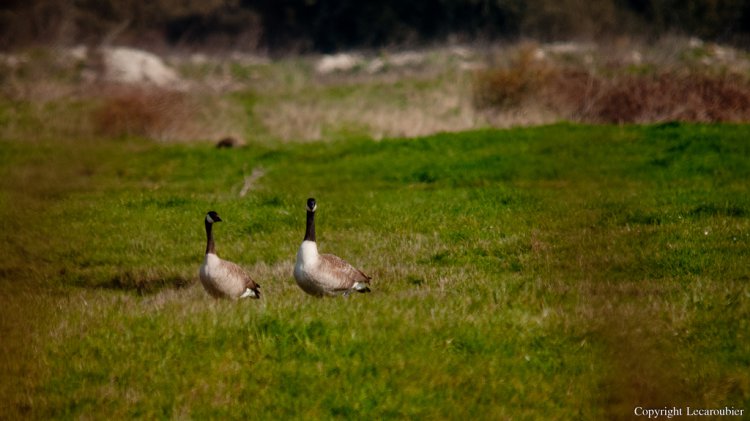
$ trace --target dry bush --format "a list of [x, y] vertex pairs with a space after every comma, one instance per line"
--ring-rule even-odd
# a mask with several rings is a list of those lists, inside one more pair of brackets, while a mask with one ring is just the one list
[[472, 93], [475, 106], [480, 109], [489, 108], [505, 108], [518, 106], [540, 89], [548, 78], [549, 70], [542, 62], [536, 60], [534, 55], [537, 48], [526, 46], [519, 50], [516, 58], [506, 67], [500, 67], [481, 70], [476, 72]]
[[580, 109], [579, 116], [584, 121], [611, 123], [641, 123], [667, 121], [718, 122], [738, 122], [750, 120], [750, 84], [740, 78], [727, 75], [716, 76], [695, 73], [679, 74], [672, 72], [665, 72], [647, 76], [625, 76], [601, 82], [588, 106]]
[[197, 130], [195, 126], [196, 104], [184, 93], [153, 88], [137, 87], [123, 87], [112, 89], [103, 95], [102, 105], [95, 110], [93, 116], [93, 122], [97, 133], [108, 136], [141, 136], [161, 140], [178, 138]]

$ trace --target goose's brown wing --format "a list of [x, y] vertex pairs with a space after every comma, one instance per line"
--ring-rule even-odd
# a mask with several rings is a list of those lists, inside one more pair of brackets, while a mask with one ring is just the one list
[[332, 278], [334, 278], [337, 284], [336, 289], [347, 290], [352, 288], [356, 282], [361, 282], [369, 284], [371, 277], [367, 275], [344, 260], [334, 255], [328, 254], [321, 254], [321, 271], [325, 273], [329, 273]]
[[241, 281], [245, 289], [249, 289], [255, 292], [255, 296], [253, 298], [260, 298], [260, 285], [255, 282], [245, 270], [238, 265], [232, 262], [227, 261], [223, 261], [225, 268], [230, 275], [232, 279], [236, 279]]

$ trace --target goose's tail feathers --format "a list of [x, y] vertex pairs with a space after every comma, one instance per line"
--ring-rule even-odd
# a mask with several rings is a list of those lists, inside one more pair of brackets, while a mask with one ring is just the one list
[[370, 288], [368, 286], [365, 282], [356, 282], [353, 287], [354, 290], [361, 293], [366, 293], [371, 292]]
[[244, 292], [239, 298], [250, 298], [259, 299], [261, 294], [259, 288], [260, 287], [250, 288], [248, 286]]

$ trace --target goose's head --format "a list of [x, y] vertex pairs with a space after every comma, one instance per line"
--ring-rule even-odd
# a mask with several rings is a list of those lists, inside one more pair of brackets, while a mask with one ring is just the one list
[[209, 211], [207, 214], [205, 219], [207, 223], [211, 224], [215, 222], [221, 222], [222, 220], [219, 216], [215, 211]]
[[308, 198], [307, 203], [307, 211], [311, 212], [315, 212], [315, 211], [317, 207], [316, 200], [313, 198]]

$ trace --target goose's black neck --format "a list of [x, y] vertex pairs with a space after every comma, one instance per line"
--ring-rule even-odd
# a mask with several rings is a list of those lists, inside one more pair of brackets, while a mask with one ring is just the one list
[[315, 226], [314, 217], [315, 213], [308, 210], [307, 213], [306, 227], [306, 231], [304, 241], [311, 241], [316, 242], [315, 230]]
[[207, 238], [206, 254], [215, 254], [215, 248], [213, 236], [212, 231], [212, 225], [214, 224], [207, 222], [209, 221], [205, 221], [205, 226]]

